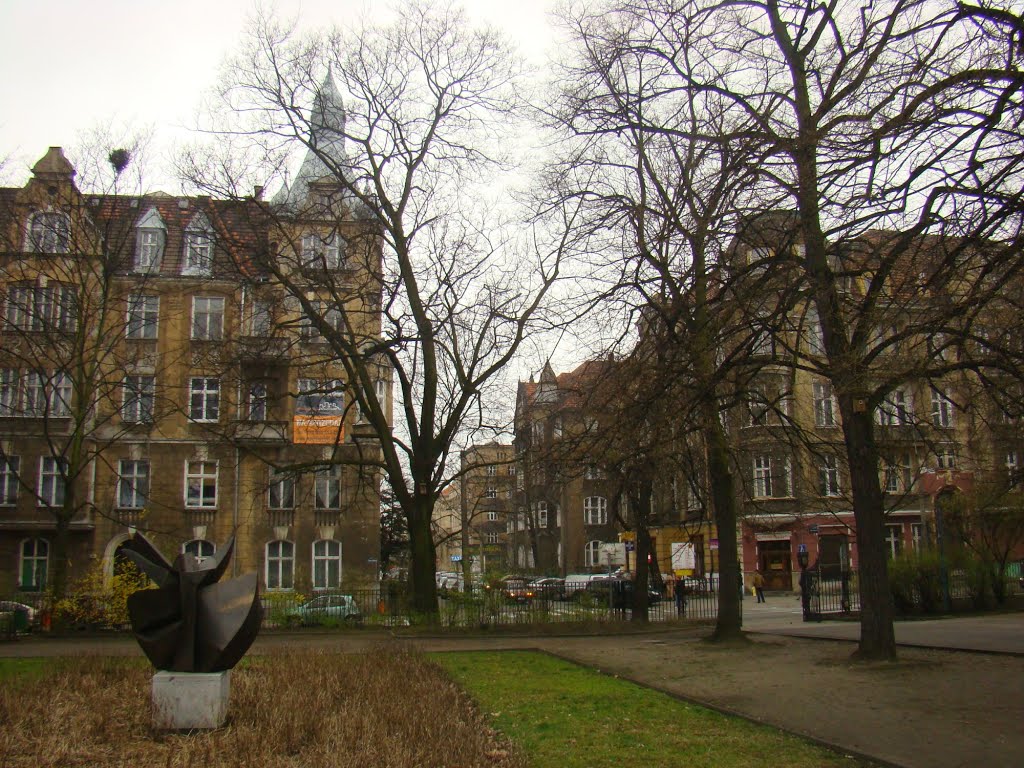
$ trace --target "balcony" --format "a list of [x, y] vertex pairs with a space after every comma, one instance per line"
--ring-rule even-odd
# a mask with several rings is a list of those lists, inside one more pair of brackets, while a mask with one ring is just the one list
[[287, 361], [289, 349], [289, 340], [282, 337], [242, 336], [237, 339], [239, 357], [242, 361], [275, 364], [279, 364]]
[[283, 444], [288, 442], [288, 421], [259, 421], [239, 420], [232, 422], [232, 432], [235, 440], [241, 444], [250, 445], [260, 445]]

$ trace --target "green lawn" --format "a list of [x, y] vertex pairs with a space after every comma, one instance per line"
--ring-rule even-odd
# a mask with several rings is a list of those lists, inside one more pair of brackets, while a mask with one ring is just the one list
[[663, 694], [538, 653], [520, 652], [441, 653], [433, 657], [472, 695], [494, 726], [520, 747], [534, 768], [620, 768], [627, 765], [658, 766], [662, 768], [746, 768], [757, 766], [776, 768], [819, 768], [827, 766], [863, 766], [871, 764], [834, 753], [777, 730], [690, 705]]

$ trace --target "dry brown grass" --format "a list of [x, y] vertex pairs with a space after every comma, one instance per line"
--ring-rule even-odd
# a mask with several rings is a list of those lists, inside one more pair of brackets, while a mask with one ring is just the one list
[[228, 725], [216, 731], [187, 734], [160, 733], [152, 730], [149, 703], [151, 669], [114, 659], [87, 658], [68, 662], [41, 678], [7, 679], [0, 691], [0, 766], [15, 768], [99, 766], [161, 766], [179, 768], [323, 766], [400, 767], [521, 768], [526, 762], [489, 728], [466, 695], [434, 665], [415, 653], [385, 648], [359, 656], [302, 653], [256, 658], [233, 672]]

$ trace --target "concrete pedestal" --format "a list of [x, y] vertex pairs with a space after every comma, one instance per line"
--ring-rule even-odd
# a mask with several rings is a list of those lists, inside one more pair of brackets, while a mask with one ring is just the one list
[[154, 727], [165, 730], [203, 729], [218, 728], [224, 724], [228, 712], [230, 670], [213, 673], [190, 673], [159, 671], [152, 677], [152, 707]]

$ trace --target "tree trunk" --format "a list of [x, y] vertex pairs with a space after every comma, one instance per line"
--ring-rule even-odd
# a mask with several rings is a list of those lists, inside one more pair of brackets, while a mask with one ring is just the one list
[[884, 507], [878, 473], [879, 457], [873, 439], [870, 411], [865, 408], [854, 409], [855, 398], [848, 394], [840, 397], [847, 453], [849, 458], [852, 495], [857, 532], [858, 565], [861, 611], [861, 631], [857, 657], [866, 660], [895, 660], [894, 610], [887, 572], [888, 554], [885, 538]]
[[[643, 512], [636, 514], [636, 565], [634, 573], [633, 589], [632, 622], [643, 624], [649, 623], [648, 587], [649, 581], [649, 569], [648, 560], [652, 550], [650, 532]], [[639, 505], [633, 508], [641, 510], [649, 510], [651, 497], [650, 484], [645, 483], [644, 487], [637, 500]]]
[[70, 518], [62, 512], [55, 516], [55, 528], [51, 560], [52, 570], [49, 579], [51, 593], [54, 601], [60, 600], [66, 596], [69, 577], [68, 571], [70, 540]]
[[407, 516], [409, 532], [411, 561], [410, 574], [412, 597], [411, 607], [414, 613], [431, 623], [437, 620], [438, 612], [436, 577], [436, 552], [431, 527], [432, 504], [429, 497], [417, 495], [413, 500], [413, 510]]
[[737, 520], [735, 490], [729, 459], [729, 452], [715, 403], [707, 402], [704, 406], [704, 433], [707, 449], [712, 502], [719, 544], [719, 571], [718, 608], [715, 631], [711, 637], [717, 641], [727, 640], [742, 637], [741, 590], [739, 559], [736, 537]]

